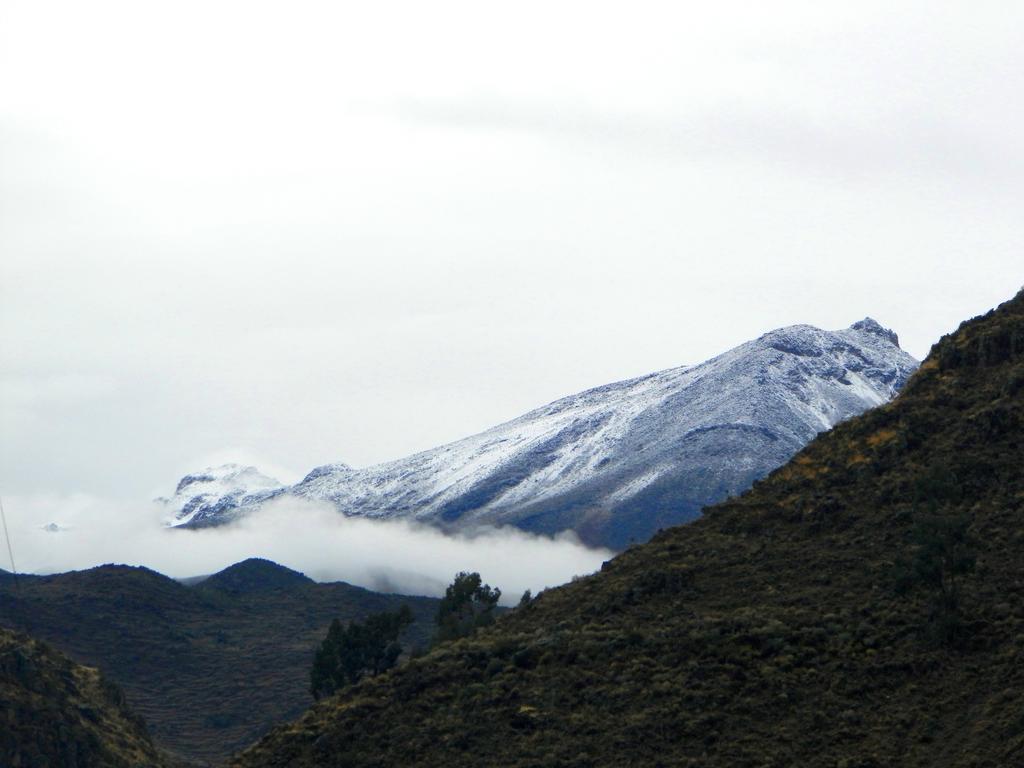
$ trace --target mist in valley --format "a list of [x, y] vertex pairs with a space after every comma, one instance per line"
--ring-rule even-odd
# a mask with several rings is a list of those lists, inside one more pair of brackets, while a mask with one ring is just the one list
[[534, 593], [599, 569], [613, 551], [584, 546], [572, 531], [552, 537], [534, 535], [512, 528], [482, 528], [470, 534], [449, 534], [433, 527], [405, 521], [387, 521], [345, 517], [329, 504], [293, 498], [275, 500], [231, 525], [197, 530], [168, 528], [163, 521], [167, 511], [158, 503], [126, 504], [83, 494], [10, 497], [4, 503], [15, 561], [20, 572], [44, 574], [84, 569], [107, 563], [144, 566], [177, 579], [210, 574], [249, 557], [265, 558], [301, 572], [318, 581], [343, 581], [377, 591], [439, 596], [458, 571], [475, 571], [503, 592], [502, 603], [513, 605], [527, 588]]

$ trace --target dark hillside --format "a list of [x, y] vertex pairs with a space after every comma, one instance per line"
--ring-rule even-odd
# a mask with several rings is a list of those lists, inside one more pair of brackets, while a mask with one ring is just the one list
[[80, 662], [95, 666], [124, 688], [130, 706], [144, 717], [156, 743], [181, 757], [202, 763], [217, 761], [259, 737], [273, 725], [299, 715], [312, 700], [308, 685], [313, 653], [334, 617], [346, 621], [409, 604], [417, 620], [408, 633], [408, 643], [426, 643], [432, 630], [436, 601], [432, 599], [379, 594], [343, 583], [321, 584], [268, 561], [250, 560], [230, 567], [192, 588], [145, 568], [109, 565], [82, 571], [20, 580], [20, 590], [15, 590], [11, 580], [0, 581], [0, 625], [21, 629], [47, 641]]
[[383, 677], [363, 682], [315, 706], [296, 723], [279, 728], [231, 763], [240, 768], [285, 766], [818, 766], [854, 768], [1024, 765], [1024, 299], [1023, 294], [941, 340], [895, 402], [844, 423], [818, 439], [742, 497], [709, 509], [702, 520], [667, 530], [609, 562], [599, 574], [544, 593], [474, 638], [454, 642]]
[[126, 709], [123, 695], [117, 687], [105, 681], [96, 669], [80, 666], [44, 644], [25, 635], [0, 629], [0, 765], [12, 768], [30, 768], [34, 766], [56, 766], [71, 768], [157, 768], [168, 765], [153, 746], [141, 720]]
[[257, 558], [250, 558], [227, 568], [199, 582], [202, 589], [214, 589], [231, 593], [248, 593], [276, 589], [285, 589], [299, 585], [312, 583], [311, 579], [300, 573], [265, 559]]
[[9, 582], [13, 582], [15, 579], [19, 581], [28, 581], [38, 577], [32, 575], [22, 574], [18, 573], [16, 577], [13, 573], [0, 568], [0, 583]]

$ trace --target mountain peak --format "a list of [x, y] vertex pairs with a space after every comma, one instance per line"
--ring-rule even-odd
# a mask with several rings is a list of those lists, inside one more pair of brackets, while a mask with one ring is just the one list
[[201, 497], [192, 486], [177, 502], [181, 511], [173, 524], [194, 527], [231, 522], [279, 493], [329, 503], [348, 516], [408, 518], [454, 530], [490, 525], [513, 525], [531, 532], [553, 535], [571, 528], [587, 543], [618, 548], [647, 538], [660, 528], [695, 518], [705, 505], [738, 493], [787, 460], [819, 432], [892, 398], [918, 365], [894, 343], [896, 336], [868, 318], [851, 329], [829, 331], [803, 324], [777, 329], [700, 364], [667, 370], [573, 394], [478, 434], [392, 462], [354, 470], [342, 463], [317, 467], [295, 486], [255, 493], [240, 488], [217, 496], [212, 483]]
[[285, 488], [279, 481], [260, 472], [256, 467], [230, 463], [188, 474], [178, 482], [173, 497], [159, 499], [171, 513], [167, 522], [171, 525], [178, 525], [188, 522], [200, 527], [212, 517], [228, 515], [239, 506], [269, 499], [282, 492]]
[[228, 592], [241, 593], [287, 588], [302, 584], [312, 583], [311, 579], [305, 575], [267, 559], [259, 558], [249, 558], [224, 569], [201, 582], [202, 586]]
[[889, 341], [898, 348], [899, 346], [898, 335], [890, 329], [886, 328], [869, 316], [861, 320], [854, 323], [850, 326], [850, 330], [873, 334], [881, 337]]
[[311, 470], [305, 477], [302, 482], [308, 482], [324, 476], [328, 476], [335, 475], [352, 471], [352, 467], [346, 463], [340, 462], [333, 463], [319, 466]]
[[245, 481], [250, 486], [254, 481], [264, 486], [281, 486], [280, 482], [261, 473], [256, 467], [232, 463], [228, 463], [214, 467], [208, 467], [198, 472], [185, 475], [179, 482], [175, 492], [178, 495], [190, 486], [212, 483], [231, 483], [238, 484]]

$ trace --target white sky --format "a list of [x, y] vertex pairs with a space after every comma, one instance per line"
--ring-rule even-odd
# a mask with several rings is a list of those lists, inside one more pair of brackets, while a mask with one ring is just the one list
[[776, 326], [802, 322], [837, 329], [869, 314], [895, 330], [915, 357], [963, 320], [1011, 296], [1024, 282], [1024, 4], [1019, 2], [409, 3], [50, 2], [0, 2], [0, 494], [86, 493], [137, 499], [171, 491], [180, 474], [218, 460], [252, 461], [286, 481], [330, 460], [366, 465], [464, 436], [576, 390], [675, 365], [698, 362]]

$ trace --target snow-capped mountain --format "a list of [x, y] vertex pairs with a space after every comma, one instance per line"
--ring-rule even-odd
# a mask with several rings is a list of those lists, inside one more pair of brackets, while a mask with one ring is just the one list
[[868, 318], [836, 332], [799, 324], [773, 331], [699, 365], [676, 368], [592, 389], [557, 401], [474, 436], [393, 462], [357, 469], [337, 463], [315, 468], [299, 483], [286, 489], [266, 484], [254, 489], [235, 482], [229, 494], [218, 498], [203, 485], [202, 501], [195, 504], [185, 477], [170, 505], [191, 498], [176, 514], [176, 524], [207, 525], [230, 521], [269, 497], [284, 494], [332, 502], [342, 513], [377, 518], [408, 518], [461, 530], [481, 525], [513, 525], [529, 531], [551, 533], [573, 528], [586, 542], [619, 548], [650, 537], [658, 528], [694, 519], [703, 506], [740, 492], [784, 462], [821, 431], [894, 397], [918, 363], [898, 347], [897, 335]]
[[235, 464], [227, 464], [187, 475], [180, 480], [172, 497], [156, 500], [164, 503], [170, 514], [167, 520], [169, 526], [215, 524], [229, 518], [232, 512], [240, 508], [250, 508], [287, 490], [282, 483], [261, 473], [254, 467]]

